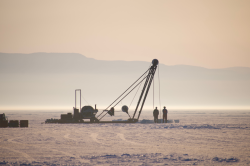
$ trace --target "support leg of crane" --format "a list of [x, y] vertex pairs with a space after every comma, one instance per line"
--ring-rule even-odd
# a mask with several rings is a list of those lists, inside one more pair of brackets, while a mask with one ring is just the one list
[[94, 121], [95, 123], [99, 123], [99, 120], [95, 117]]

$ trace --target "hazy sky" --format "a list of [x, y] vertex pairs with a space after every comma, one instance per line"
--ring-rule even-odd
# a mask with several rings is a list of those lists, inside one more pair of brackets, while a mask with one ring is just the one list
[[210, 68], [220, 68], [238, 66], [243, 66], [250, 67], [250, 0], [153, 0], [150, 1], [146, 0], [78, 0], [52, 0], [28, 0], [17, 1], [9, 0], [0, 0], [0, 52], [13, 53], [54, 52], [61, 52], [80, 53], [88, 57], [103, 60], [131, 60], [150, 61], [154, 58], [167, 65], [171, 65], [182, 64], [200, 66]]

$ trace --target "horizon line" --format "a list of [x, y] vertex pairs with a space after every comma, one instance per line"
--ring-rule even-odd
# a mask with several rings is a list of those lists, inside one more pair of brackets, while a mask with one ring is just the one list
[[[114, 62], [118, 61], [133, 62], [149, 62], [147, 61], [135, 61], [119, 60], [102, 60], [89, 57], [86, 56], [80, 53], [69, 52], [65, 53], [61, 52], [41, 52], [25, 53], [12, 53], [0, 52], [1, 55], [1, 53], [6, 54], [31, 54], [42, 53], [51, 54], [55, 53], [60, 54], [78, 54], [83, 56], [87, 58], [101, 61], [110, 61]], [[242, 66], [233, 66], [229, 67], [217, 68], [211, 68], [200, 66], [192, 65], [184, 64], [168, 65], [167, 65], [163, 63], [158, 63], [166, 66], [189, 66], [202, 68], [207, 69], [221, 69], [236, 68], [249, 68], [250, 70], [250, 67]]]
[[[167, 109], [173, 111], [200, 111], [198, 110], [205, 111], [217, 111], [215, 110], [221, 111], [225, 110], [230, 111], [250, 111], [250, 106], [166, 106]], [[42, 106], [19, 106], [9, 107], [3, 106], [5, 107], [0, 107], [0, 111], [68, 111], [73, 110], [73, 107], [71, 106], [63, 106], [65, 107], [59, 106], [50, 106], [46, 107]], [[146, 111], [153, 110], [154, 110], [154, 108], [146, 106], [142, 109]], [[100, 106], [99, 106], [96, 108], [100, 111], [104, 110], [106, 107], [102, 105]], [[157, 107], [159, 111], [163, 109], [163, 106], [159, 107]], [[131, 109], [130, 107], [130, 112], [132, 112], [136, 109], [132, 107]], [[115, 111], [121, 111], [120, 107], [119, 109], [115, 109]], [[92, 106], [93, 108], [95, 107], [93, 106]]]

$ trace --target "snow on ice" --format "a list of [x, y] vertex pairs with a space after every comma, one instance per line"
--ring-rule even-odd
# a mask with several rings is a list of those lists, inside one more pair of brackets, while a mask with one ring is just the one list
[[[49, 118], [58, 118], [62, 112], [20, 112], [20, 111], [5, 112], [10, 120], [20, 119], [25, 119], [29, 120], [29, 128], [0, 128], [0, 165], [250, 165], [250, 112], [245, 111], [205, 111], [207, 112], [174, 111], [169, 113], [169, 118], [172, 119], [172, 123], [153, 123], [152, 112], [142, 112], [142, 123], [128, 124], [44, 124], [43, 122]], [[128, 118], [119, 114], [116, 118], [122, 120]], [[106, 119], [110, 120], [111, 116]]]

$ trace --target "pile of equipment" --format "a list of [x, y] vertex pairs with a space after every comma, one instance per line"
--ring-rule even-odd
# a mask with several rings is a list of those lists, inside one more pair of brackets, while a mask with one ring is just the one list
[[0, 114], [0, 126], [1, 128], [6, 127], [28, 127], [28, 120], [20, 120], [20, 123], [19, 120], [9, 120], [9, 122], [4, 113], [2, 114]]
[[[44, 122], [47, 123], [84, 123], [85, 119], [89, 119], [89, 122], [85, 122], [86, 123], [134, 123], [138, 122], [140, 116], [148, 94], [151, 85], [154, 79], [154, 77], [159, 61], [156, 59], [152, 59], [152, 63], [148, 69], [131, 85], [105, 109], [98, 115], [96, 117], [96, 115], [98, 111], [96, 108], [96, 104], [94, 109], [92, 106], [87, 106], [81, 107], [81, 89], [76, 89], [75, 92], [75, 107], [73, 107], [74, 113], [61, 114], [61, 119], [48, 119]], [[110, 116], [114, 116], [115, 114], [115, 107], [134, 90], [137, 89], [137, 90], [133, 99], [130, 105], [131, 105], [140, 87], [142, 87], [137, 104], [135, 108], [135, 110], [132, 116], [131, 117], [128, 111], [129, 111], [129, 107], [125, 105], [122, 108], [122, 112], [124, 112], [129, 115], [129, 119], [125, 121], [101, 121], [101, 120], [105, 115], [109, 114]], [[80, 91], [80, 107], [77, 107], [77, 100], [76, 93]], [[159, 77], [159, 72], [158, 75]]]

